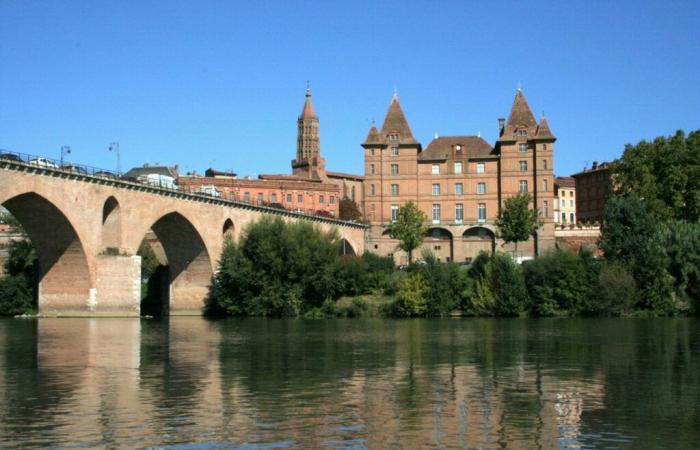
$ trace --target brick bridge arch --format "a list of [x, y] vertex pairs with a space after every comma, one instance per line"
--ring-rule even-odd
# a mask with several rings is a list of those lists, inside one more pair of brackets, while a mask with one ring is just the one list
[[18, 218], [37, 248], [40, 268], [39, 301], [40, 313], [51, 315], [138, 315], [140, 303], [140, 257], [136, 256], [140, 244], [147, 231], [153, 230], [163, 245], [170, 268], [170, 314], [200, 314], [226, 235], [236, 240], [249, 224], [268, 214], [282, 216], [287, 220], [311, 220], [324, 230], [337, 229], [339, 236], [347, 242], [358, 256], [364, 252], [364, 225], [324, 218], [308, 217], [294, 213], [142, 185], [125, 181], [31, 165], [17, 161], [0, 159], [0, 202]]

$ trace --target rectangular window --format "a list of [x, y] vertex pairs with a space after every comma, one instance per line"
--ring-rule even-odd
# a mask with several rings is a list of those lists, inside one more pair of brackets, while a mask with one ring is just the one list
[[575, 196], [574, 195], [574, 192], [573, 191], [569, 191], [570, 198], [571, 197]]
[[547, 149], [547, 145], [545, 142], [543, 145], [543, 150], [546, 151]]
[[438, 164], [433, 164], [431, 170], [431, 174], [436, 175], [440, 174], [440, 165]]
[[525, 143], [520, 143], [518, 148], [521, 153], [527, 152], [527, 144]]
[[463, 183], [456, 183], [455, 186], [455, 194], [458, 195], [463, 195]]
[[523, 193], [528, 192], [528, 181], [526, 180], [520, 180], [519, 185], [519, 192]]
[[303, 203], [303, 196], [302, 194], [298, 194], [297, 197], [297, 203]]
[[399, 206], [397, 205], [391, 205], [391, 221], [394, 222], [398, 220], [399, 212]]
[[391, 195], [394, 196], [398, 196], [399, 194], [399, 185], [397, 184], [392, 184], [391, 187]]
[[398, 156], [399, 154], [399, 148], [397, 147], [391, 147], [390, 154], [392, 156]]
[[370, 164], [370, 174], [375, 174], [375, 166], [374, 164]]
[[375, 184], [371, 184], [370, 189], [371, 195], [374, 196], [376, 195], [376, 191]]
[[287, 194], [286, 199], [287, 203], [292, 203], [292, 194]]
[[399, 173], [399, 165], [397, 164], [391, 164], [391, 174], [394, 175], [398, 175]]
[[570, 200], [570, 208], [572, 208], [573, 210], [574, 206], [574, 200]]
[[458, 202], [455, 206], [455, 220], [458, 224], [463, 222], [463, 204], [459, 203]]
[[329, 199], [330, 204], [335, 204], [335, 196], [330, 196]]
[[484, 195], [486, 192], [486, 183], [482, 182], [481, 182], [477, 184], [477, 194], [482, 195]]
[[566, 208], [566, 201], [565, 199], [561, 199], [561, 207], [562, 209]]
[[257, 200], [259, 204], [263, 202], [264, 200], [264, 194], [262, 193], [258, 193], [257, 196]]
[[432, 184], [432, 195], [435, 196], [439, 196], [440, 194], [440, 184]]
[[244, 196], [243, 201], [247, 203], [251, 202], [250, 201], [250, 192], [244, 192]]
[[433, 224], [438, 224], [440, 223], [441, 213], [441, 209], [440, 204], [433, 204], [432, 207], [432, 220]]
[[319, 195], [319, 204], [323, 204], [324, 202], [324, 195]]
[[519, 169], [522, 173], [523, 172], [527, 171], [527, 161], [519, 161]]
[[480, 174], [483, 173], [485, 173], [485, 164], [483, 163], [477, 163], [476, 168], [476, 172]]
[[454, 165], [454, 173], [457, 174], [462, 174], [463, 170], [463, 163], [461, 162], [455, 162]]
[[542, 160], [543, 169], [547, 169], [548, 168], [547, 166], [548, 164], [546, 159]]
[[546, 192], [548, 191], [548, 181], [547, 179], [543, 179], [543, 191]]
[[548, 206], [548, 201], [544, 201], [543, 204], [543, 209], [544, 217], [547, 218], [548, 218], [549, 213]]
[[371, 149], [370, 152], [371, 156], [375, 156], [375, 149]]
[[570, 213], [570, 223], [575, 223], [574, 217], [574, 213]]
[[483, 223], [486, 219], [486, 204], [484, 203], [479, 203], [478, 206], [478, 221]]
[[271, 203], [277, 203], [277, 195], [276, 193], [272, 193], [271, 196]]

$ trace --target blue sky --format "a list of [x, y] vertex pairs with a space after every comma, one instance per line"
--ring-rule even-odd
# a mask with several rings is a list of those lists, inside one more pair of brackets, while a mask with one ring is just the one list
[[494, 144], [498, 117], [507, 116], [519, 82], [537, 117], [544, 111], [558, 140], [555, 156], [555, 173], [565, 175], [581, 170], [586, 163], [618, 157], [625, 144], [700, 126], [700, 1], [641, 2], [570, 2], [308, 1], [253, 2], [215, 1], [49, 1], [1, 0], [0, 5], [0, 148], [58, 158], [60, 145], [70, 145], [76, 162], [114, 169], [115, 156], [107, 151], [110, 142], [119, 141], [125, 169], [146, 162], [179, 163], [182, 170], [233, 169], [240, 174], [287, 173], [295, 155], [296, 119], [301, 110], [307, 80], [311, 81], [316, 111], [320, 115], [322, 151], [331, 170], [363, 173], [361, 144], [374, 117], [380, 124], [395, 86], [414, 134], [426, 147], [433, 135], [480, 134]]

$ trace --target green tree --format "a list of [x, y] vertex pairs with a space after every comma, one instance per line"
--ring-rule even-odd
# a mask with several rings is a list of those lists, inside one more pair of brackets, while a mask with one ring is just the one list
[[335, 281], [333, 277], [335, 265], [338, 259], [338, 236], [336, 232], [323, 232], [307, 221], [288, 223], [279, 218], [265, 217], [247, 228], [238, 245], [229, 241], [225, 245], [214, 280], [208, 312], [219, 311], [234, 315], [275, 316], [297, 316], [305, 309], [321, 306], [324, 300], [337, 294]]
[[686, 136], [683, 131], [677, 131], [675, 135], [667, 137], [659, 137], [650, 142], [642, 141], [635, 145], [627, 145], [621, 158], [610, 165], [618, 193], [624, 195], [634, 195], [643, 200], [648, 211], [656, 218], [665, 221], [671, 219], [695, 221], [700, 220], [700, 129]]
[[400, 207], [397, 220], [390, 225], [390, 236], [395, 239], [399, 239], [399, 247], [408, 253], [409, 264], [412, 264], [412, 252], [422, 244], [427, 228], [423, 225], [427, 218], [425, 214], [412, 202], [408, 202]]
[[6, 277], [0, 279], [0, 315], [15, 315], [34, 312], [37, 307], [35, 299], [35, 277], [36, 256], [31, 242], [23, 240], [10, 242], [8, 246], [8, 258], [5, 264]]
[[600, 245], [608, 261], [626, 264], [631, 270], [641, 292], [639, 306], [663, 314], [672, 314], [674, 309], [673, 278], [668, 272], [669, 260], [662, 227], [649, 210], [646, 203], [634, 194], [626, 196], [613, 196], [606, 202], [605, 219], [601, 234]]
[[523, 264], [523, 272], [530, 300], [530, 308], [533, 313], [540, 316], [550, 316], [562, 311], [575, 314], [583, 310], [592, 293], [592, 284], [596, 281], [595, 267], [588, 267], [584, 258], [570, 252], [558, 250], [548, 252], [534, 260]]
[[339, 217], [341, 220], [352, 221], [357, 221], [361, 220], [362, 216], [358, 206], [355, 201], [346, 196], [340, 201], [339, 206]]
[[426, 298], [429, 288], [428, 284], [421, 273], [416, 272], [410, 275], [401, 282], [396, 299], [393, 306], [395, 314], [400, 316], [409, 317], [423, 316], [426, 312]]
[[9, 225], [12, 230], [16, 232], [24, 233], [24, 230], [21, 224], [12, 214], [5, 210], [6, 211], [0, 211], [0, 223]]
[[525, 192], [516, 195], [505, 200], [504, 205], [495, 223], [499, 229], [499, 234], [506, 243], [514, 243], [516, 256], [518, 242], [525, 241], [534, 234], [539, 227], [539, 223], [536, 210], [530, 208], [530, 204], [532, 199], [529, 193]]

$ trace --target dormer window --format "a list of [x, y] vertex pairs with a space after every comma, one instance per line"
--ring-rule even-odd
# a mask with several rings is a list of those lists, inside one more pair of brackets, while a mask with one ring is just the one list
[[458, 144], [454, 146], [456, 153], [461, 155], [462, 153], [462, 146]]
[[523, 129], [519, 129], [521, 130], [517, 130], [515, 134], [519, 136], [527, 136], [527, 130]]
[[394, 133], [395, 134], [389, 134], [389, 140], [394, 141], [400, 140], [399, 139], [399, 135]]

